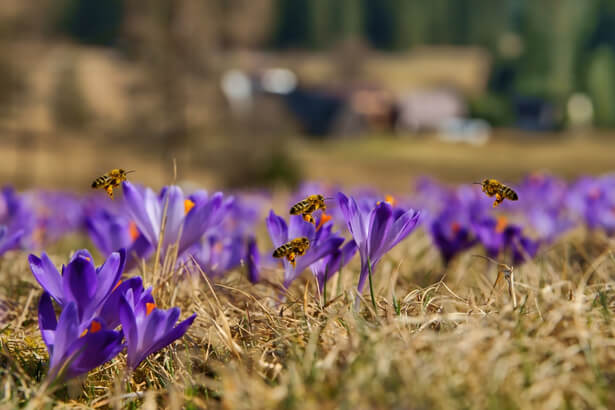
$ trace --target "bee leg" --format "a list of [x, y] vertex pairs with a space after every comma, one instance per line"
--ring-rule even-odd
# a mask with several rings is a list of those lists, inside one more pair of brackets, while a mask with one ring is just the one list
[[494, 204], [493, 202], [493, 206], [494, 208], [498, 206], [499, 204], [503, 202], [504, 198], [500, 193], [496, 193], [496, 198]]
[[303, 218], [305, 222], [312, 223], [313, 225], [314, 221], [313, 217], [309, 214], [303, 214]]
[[288, 261], [290, 262], [294, 269], [296, 266], [296, 256], [294, 252], [291, 252], [287, 257]]
[[113, 186], [109, 185], [110, 186], [105, 187], [105, 189], [110, 198], [113, 199]]

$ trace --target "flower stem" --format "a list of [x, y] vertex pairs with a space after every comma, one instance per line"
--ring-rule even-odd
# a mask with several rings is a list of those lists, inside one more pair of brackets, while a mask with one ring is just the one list
[[374, 309], [377, 310], [374, 294], [372, 280], [372, 268], [370, 259], [368, 254], [367, 258], [368, 268], [368, 274], [370, 293], [371, 299]]
[[323, 308], [326, 304], [326, 300], [327, 282], [327, 270], [325, 269], [324, 281], [323, 288]]
[[337, 290], [337, 295], [335, 296], [339, 296], [342, 292], [342, 268], [344, 265], [344, 254], [342, 253], [341, 257], [341, 261], [338, 275]]

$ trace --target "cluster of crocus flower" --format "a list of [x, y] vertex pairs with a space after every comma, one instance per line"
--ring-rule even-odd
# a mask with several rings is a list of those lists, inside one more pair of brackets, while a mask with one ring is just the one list
[[[358, 250], [362, 268], [358, 288], [363, 289], [367, 277], [390, 244], [368, 245], [365, 232], [381, 229], [381, 218], [387, 228], [389, 213], [394, 227], [398, 217], [409, 218], [406, 209], [421, 209], [421, 217], [413, 221], [411, 230], [419, 223], [428, 232], [447, 265], [458, 254], [476, 246], [482, 246], [486, 254], [507, 263], [520, 263], [534, 256], [542, 245], [550, 243], [574, 226], [585, 225], [591, 230], [601, 230], [610, 235], [615, 234], [615, 175], [581, 178], [572, 184], [545, 174], [531, 174], [518, 184], [509, 184], [519, 193], [520, 201], [506, 201], [496, 209], [491, 208], [492, 201], [475, 186], [468, 184], [452, 188], [427, 178], [420, 178], [412, 195], [390, 198], [372, 189], [355, 190], [351, 195], [336, 195], [332, 188], [319, 184], [305, 184], [292, 197], [293, 203], [311, 194], [320, 193], [328, 198], [327, 214], [316, 213], [317, 223], [313, 225], [282, 213], [272, 213], [264, 219], [275, 247], [297, 236], [309, 237], [311, 245], [306, 255], [298, 258], [296, 268], [283, 261], [284, 285], [288, 286], [305, 270], [311, 270], [318, 280], [320, 289]], [[170, 251], [176, 253], [178, 263], [191, 268], [197, 268], [211, 277], [219, 277], [240, 267], [245, 267], [251, 282], [258, 282], [263, 271], [269, 267], [276, 269], [279, 261], [272, 259], [269, 245], [262, 254], [256, 240], [256, 224], [262, 220], [261, 210], [269, 200], [261, 195], [251, 196], [240, 193], [232, 197], [199, 191], [186, 195], [180, 187], [172, 185], [163, 188], [159, 193], [126, 181], [122, 186], [124, 194], [112, 201], [102, 194], [84, 198], [62, 192], [36, 191], [19, 194], [7, 186], [0, 194], [0, 255], [11, 249], [37, 249], [72, 232], [83, 230], [104, 257], [122, 248], [126, 249], [125, 269], [130, 270], [142, 261], [153, 258], [160, 241], [160, 258], [164, 259]]]
[[395, 207], [386, 201], [378, 201], [376, 196], [363, 196], [358, 200], [339, 192], [335, 198], [339, 206], [340, 224], [350, 232], [351, 237], [346, 243], [343, 235], [332, 231], [337, 218], [329, 219], [323, 212], [317, 216], [314, 224], [307, 222], [300, 216], [290, 216], [288, 225], [284, 218], [278, 215], [272, 210], [266, 220], [268, 230], [274, 248], [280, 247], [295, 238], [304, 237], [309, 240], [309, 247], [305, 254], [297, 258], [294, 265], [287, 260], [282, 260], [284, 271], [284, 286], [288, 287], [303, 271], [309, 268], [316, 279], [320, 293], [324, 293], [326, 282], [330, 279], [359, 252], [361, 261], [361, 270], [356, 291], [361, 293], [366, 282], [383, 256], [412, 232], [416, 226], [419, 218], [419, 212], [411, 209], [405, 210]]
[[[178, 308], [162, 310], [157, 307], [151, 293], [151, 288], [144, 289], [141, 278], [135, 277], [122, 282], [121, 278], [126, 260], [126, 251], [122, 249], [110, 254], [102, 266], [96, 267], [91, 254], [86, 250], [77, 251], [66, 265], [59, 272], [45, 252], [40, 257], [30, 254], [29, 261], [32, 273], [44, 290], [39, 303], [39, 327], [50, 356], [48, 377], [51, 382], [61, 382], [86, 374], [91, 370], [110, 360], [126, 348], [128, 370], [134, 370], [148, 356], [167, 346], [182, 336], [195, 319], [195, 314], [176, 325], [180, 312]], [[59, 317], [55, 316], [54, 301], [60, 309]]]
[[35, 218], [33, 210], [26, 199], [21, 195], [17, 194], [13, 188], [9, 187], [4, 187], [0, 193], [0, 256], [9, 250], [28, 247], [31, 245], [31, 240], [35, 225]]
[[426, 211], [424, 222], [446, 265], [457, 255], [476, 245], [481, 245], [489, 256], [515, 264], [521, 263], [535, 256], [542, 244], [550, 243], [574, 225], [573, 211], [565, 205], [572, 192], [567, 190], [564, 182], [555, 178], [540, 174], [529, 176], [516, 187], [520, 200], [515, 202], [505, 202], [497, 209], [493, 209], [487, 197], [470, 185], [463, 185], [456, 188], [448, 188], [432, 180], [424, 179], [420, 181], [415, 199]]

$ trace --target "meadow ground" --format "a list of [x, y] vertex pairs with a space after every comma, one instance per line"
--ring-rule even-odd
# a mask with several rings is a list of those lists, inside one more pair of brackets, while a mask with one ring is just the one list
[[[373, 307], [366, 292], [357, 306], [354, 293], [360, 268], [355, 260], [328, 284], [326, 296], [317, 294], [315, 282], [307, 273], [291, 287], [285, 301], [280, 298], [281, 271], [264, 272], [267, 280], [252, 286], [241, 270], [215, 281], [164, 266], [155, 272], [151, 264], [127, 275], [140, 274], [153, 289], [159, 307], [181, 306], [183, 318], [195, 311], [197, 319], [184, 338], [145, 361], [133, 375], [125, 376], [123, 354], [67, 387], [55, 388], [45, 385], [47, 354], [38, 329], [36, 308], [41, 291], [30, 273], [24, 251], [8, 253], [0, 262], [0, 407], [49, 408], [53, 406], [107, 408], [217, 408], [236, 409], [275, 408], [297, 409], [362, 408], [473, 408], [514, 409], [615, 408], [615, 358], [614, 293], [615, 243], [611, 238], [579, 228], [565, 235], [530, 262], [514, 268], [516, 309], [504, 281], [490, 295], [497, 272], [495, 265], [472, 255], [483, 252], [480, 248], [467, 251], [445, 268], [429, 237], [419, 229], [384, 258], [373, 275], [377, 308]], [[571, 163], [591, 174], [608, 170], [607, 155], [597, 142], [590, 144], [591, 156], [581, 163], [586, 145], [573, 141], [558, 148], [542, 148], [543, 158], [504, 142], [493, 145], [489, 155], [479, 155], [481, 149], [460, 147], [455, 155], [460, 158], [456, 174], [450, 161], [427, 159], [420, 153], [439, 148], [416, 143], [406, 150], [388, 149], [381, 164], [390, 163], [392, 173], [405, 173], [402, 163], [428, 174], [435, 168], [457, 180], [478, 176], [477, 159], [486, 157], [485, 173], [494, 172], [501, 164], [504, 179], [537, 168], [547, 168], [572, 177]], [[89, 245], [86, 239], [74, 235], [46, 250], [57, 264], [65, 263], [73, 250]], [[359, 144], [346, 161], [359, 161], [376, 156], [383, 143]], [[332, 157], [340, 153], [338, 143], [303, 150], [304, 159], [317, 161], [327, 153]], [[403, 189], [406, 179], [387, 185], [386, 169], [364, 182], [390, 189]], [[358, 173], [332, 168], [338, 178], [352, 184], [360, 182]], [[473, 160], [465, 159], [463, 152], [473, 153]], [[441, 148], [439, 156], [445, 159], [448, 151]], [[370, 165], [360, 171], [369, 176]]]

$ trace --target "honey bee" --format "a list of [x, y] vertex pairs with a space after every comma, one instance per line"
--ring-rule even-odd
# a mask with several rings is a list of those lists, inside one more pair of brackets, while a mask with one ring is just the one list
[[482, 185], [482, 191], [486, 193], [489, 196], [495, 196], [495, 200], [492, 207], [496, 207], [506, 199], [514, 201], [518, 200], [518, 195], [514, 190], [507, 186], [494, 179], [486, 179], [481, 182], [475, 182], [474, 184]]
[[296, 256], [303, 256], [309, 248], [310, 244], [308, 237], [298, 237], [282, 245], [274, 250], [273, 255], [274, 258], [280, 258], [285, 257], [292, 265], [294, 268], [296, 265]]
[[91, 187], [94, 189], [103, 188], [107, 193], [113, 200], [113, 188], [118, 187], [121, 183], [127, 179], [127, 174], [135, 171], [126, 171], [123, 169], [112, 169], [111, 171], [97, 178], [92, 182]]
[[311, 214], [316, 211], [320, 209], [324, 213], [326, 210], [325, 199], [324, 195], [316, 194], [315, 195], [311, 195], [295, 204], [290, 209], [290, 215], [302, 215], [303, 219], [307, 222], [315, 224], [315, 221]]

